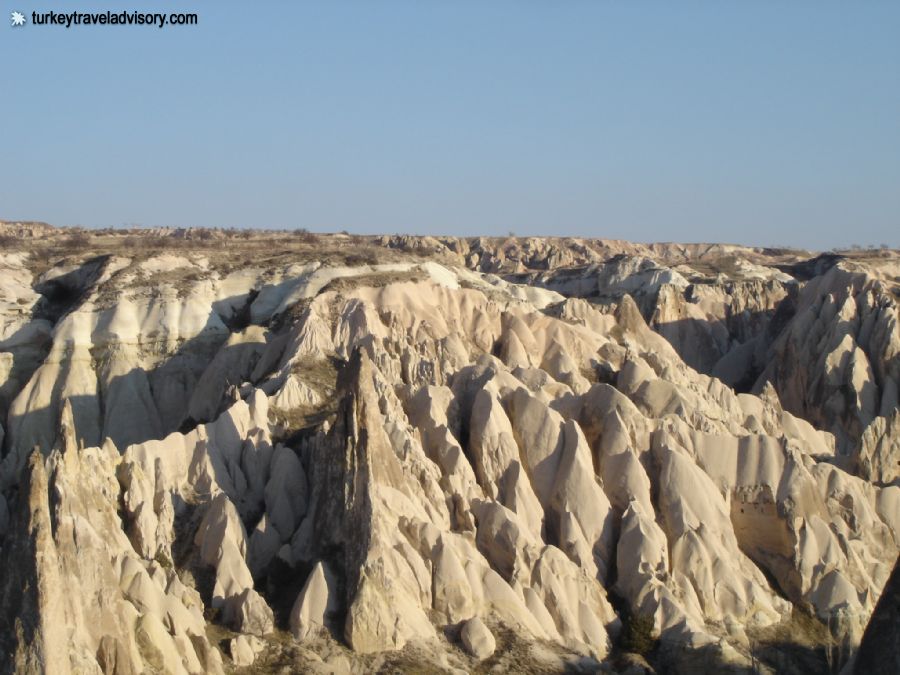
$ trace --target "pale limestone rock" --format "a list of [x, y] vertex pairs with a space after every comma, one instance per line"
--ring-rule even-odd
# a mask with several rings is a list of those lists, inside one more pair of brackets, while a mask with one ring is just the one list
[[241, 632], [257, 636], [264, 636], [274, 631], [274, 617], [271, 609], [260, 595], [253, 588], [246, 588], [240, 594], [227, 598], [224, 602], [222, 614], [225, 622]]
[[244, 561], [246, 550], [246, 538], [241, 521], [234, 506], [224, 493], [220, 493], [210, 503], [195, 536], [195, 543], [199, 548], [199, 557], [202, 563], [214, 568], [216, 573], [215, 587], [213, 593], [213, 606], [222, 606], [227, 599], [237, 596], [245, 589], [253, 587], [253, 581]]
[[475, 604], [469, 580], [462, 563], [452, 547], [439, 542], [433, 561], [433, 606], [445, 619], [447, 623], [456, 623], [472, 616], [475, 610]]
[[230, 640], [228, 644], [228, 649], [231, 654], [231, 660], [237, 667], [252, 666], [256, 659], [256, 655], [251, 647], [245, 636], [241, 635]]
[[214, 419], [220, 411], [219, 409], [229, 385], [238, 385], [248, 379], [266, 344], [264, 329], [258, 326], [250, 326], [243, 331], [231, 334], [203, 373], [194, 388], [188, 408], [188, 416], [197, 421], [208, 421]]
[[264, 648], [264, 642], [253, 636], [240, 635], [229, 640], [229, 650], [231, 658], [235, 666], [242, 667], [247, 667], [253, 665], [257, 656]]
[[262, 574], [277, 554], [282, 545], [281, 535], [269, 524], [268, 517], [265, 513], [254, 529], [250, 537], [247, 554], [247, 565], [253, 575], [258, 576]]
[[543, 518], [543, 510], [528, 480], [524, 480], [519, 452], [512, 427], [498, 399], [486, 390], [482, 389], [475, 395], [470, 423], [470, 449], [479, 483], [487, 494], [515, 512], [533, 536], [540, 537]]
[[542, 553], [534, 568], [532, 587], [541, 598], [566, 646], [577, 651], [582, 651], [598, 657], [606, 656], [611, 646], [604, 626], [617, 621], [601, 585], [583, 571], [571, 564], [568, 558], [558, 549], [548, 546]]
[[530, 561], [527, 559], [528, 549], [539, 548], [542, 540], [531, 531], [521, 527], [522, 519], [516, 517], [516, 514], [497, 502], [484, 502], [476, 505], [476, 515], [478, 519], [478, 527], [476, 537], [476, 544], [491, 566], [506, 578], [514, 578], [520, 570], [528, 570]]
[[496, 643], [493, 635], [490, 630], [479, 617], [474, 617], [465, 622], [461, 631], [461, 638], [464, 646], [467, 651], [478, 660], [484, 660], [493, 654], [496, 648]]
[[323, 403], [323, 396], [296, 375], [291, 374], [275, 395], [271, 397], [271, 404], [275, 407], [284, 410], [289, 410], [302, 407], [314, 407]]
[[[141, 654], [147, 665], [152, 669], [177, 675], [190, 672], [181, 661], [177, 645], [158, 618], [152, 614], [143, 614], [138, 620], [135, 630], [135, 637]], [[200, 672], [198, 667], [194, 672]]]
[[661, 465], [660, 486], [660, 504], [670, 545], [672, 573], [690, 583], [705, 614], [719, 619], [728, 614], [749, 618], [754, 615], [764, 615], [763, 623], [776, 621], [780, 613], [784, 611], [784, 604], [769, 589], [762, 574], [739, 549], [726, 504], [708, 476], [683, 454], [661, 445], [657, 455]]
[[867, 427], [861, 441], [858, 458], [860, 477], [884, 485], [891, 484], [900, 486], [900, 410], [895, 409], [889, 417], [878, 417]]
[[[60, 426], [60, 447], [49, 456], [46, 471], [39, 453], [34, 453], [27, 481], [33, 491], [31, 508], [17, 515], [15, 527], [27, 527], [34, 532], [36, 551], [29, 570], [27, 565], [17, 574], [37, 576], [40, 590], [18, 605], [26, 613], [33, 612], [54, 622], [17, 648], [19, 667], [27, 671], [30, 654], [42, 654], [40, 661], [55, 672], [95, 672], [101, 659], [122, 672], [141, 672], [149, 667], [166, 667], [172, 672], [204, 672], [197, 652], [209, 653], [199, 600], [158, 564], [138, 559], [122, 529], [118, 514], [118, 487], [114, 467], [119, 458], [112, 447], [79, 449], [74, 431], [71, 405], [65, 404]], [[54, 625], [63, 633], [55, 637], [49, 627]], [[50, 493], [56, 495], [51, 509], [47, 500]], [[23, 583], [10, 574], [7, 583]], [[217, 672], [213, 663], [207, 670]]]
[[267, 517], [270, 524], [280, 535], [282, 541], [287, 541], [299, 525], [306, 512], [308, 499], [306, 474], [300, 461], [293, 450], [283, 445], [277, 445], [273, 454], [270, 465], [270, 477], [264, 491]]
[[312, 570], [294, 604], [290, 614], [290, 627], [292, 635], [298, 640], [303, 640], [325, 628], [327, 615], [334, 612], [337, 608], [336, 593], [336, 581], [330, 571], [322, 562], [318, 562]]
[[[523, 272], [529, 281], [576, 294], [603, 293], [607, 306], [432, 262], [338, 267], [288, 264], [282, 269], [217, 271], [202, 256], [164, 256], [53, 268], [40, 283], [72, 283], [78, 298], [51, 328], [0, 298], [0, 402], [7, 453], [0, 468], [0, 544], [7, 576], [1, 585], [0, 645], [18, 670], [223, 672], [221, 655], [207, 642], [203, 600], [182, 572], [208, 573], [218, 619], [243, 633], [230, 646], [235, 663], [253, 663], [275, 621], [253, 581], [277, 593], [281, 576], [316, 563], [294, 607], [290, 626], [303, 645], [326, 649], [312, 634], [341, 615], [335, 636], [357, 652], [433, 650], [435, 636], [454, 625], [484, 638], [485, 622], [508, 629], [523, 641], [603, 659], [620, 627], [604, 588], [615, 557], [616, 591], [634, 611], [652, 615], [667, 644], [690, 645], [697, 657], [748, 667], [748, 631], [790, 617], [791, 604], [809, 606], [851, 651], [890, 573], [900, 542], [900, 495], [895, 466], [899, 340], [891, 264], [841, 262], [799, 284], [764, 262], [765, 253], [737, 247], [636, 247], [614, 244], [493, 243], [435, 239], [431, 244], [480, 268]], [[279, 446], [272, 439], [268, 408], [311, 410], [309, 427]], [[732, 255], [735, 279], [695, 283], [691, 258]], [[326, 357], [339, 364], [340, 382], [312, 388], [303, 371]], [[182, 289], [163, 280], [146, 296], [141, 275], [192, 275]], [[36, 304], [31, 284], [4, 280], [0, 292]], [[690, 365], [748, 389], [757, 373], [756, 395], [737, 393]], [[551, 263], [597, 265], [591, 270], [528, 272]], [[413, 280], [376, 284], [370, 278], [398, 273]], [[26, 635], [14, 628], [23, 616], [35, 629]], [[334, 670], [359, 666], [328, 656]], [[10, 269], [25, 270], [24, 258], [9, 259]]]

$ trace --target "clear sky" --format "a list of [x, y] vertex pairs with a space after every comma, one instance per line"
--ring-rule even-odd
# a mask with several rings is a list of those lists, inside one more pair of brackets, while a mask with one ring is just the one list
[[[45, 220], [54, 224], [300, 227], [363, 233], [546, 234], [624, 238], [639, 241], [713, 241], [826, 248], [856, 243], [900, 245], [900, 2], [772, 0], [681, 2], [577, 0], [336, 0], [313, 2], [2, 0], [4, 26], [0, 26], [0, 218]], [[31, 11], [59, 11], [129, 10], [198, 12], [198, 26], [157, 28], [31, 26]], [[28, 26], [13, 28], [8, 18], [14, 9], [28, 16]]]

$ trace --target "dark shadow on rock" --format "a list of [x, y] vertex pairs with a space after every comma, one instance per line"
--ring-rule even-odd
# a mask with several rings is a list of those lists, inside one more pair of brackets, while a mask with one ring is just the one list
[[[221, 388], [221, 398], [212, 415], [198, 419], [189, 417], [189, 404], [198, 382], [230, 336], [228, 325], [237, 327], [245, 323], [240, 312], [249, 316], [249, 301], [244, 295], [214, 303], [222, 312], [235, 307], [237, 316], [221, 315], [211, 308], [205, 327], [195, 336], [185, 341], [153, 368], [132, 367], [127, 373], [114, 376], [105, 384], [102, 370], [105, 351], [102, 347], [91, 348], [98, 385], [96, 396], [80, 395], [70, 397], [76, 417], [76, 432], [84, 445], [97, 445], [106, 437], [111, 438], [121, 452], [130, 444], [160, 439], [175, 431], [186, 432], [216, 417], [234, 401], [225, 399], [226, 391], [241, 384], [243, 373], [234, 376], [233, 383], [226, 372]], [[100, 256], [72, 272], [42, 284], [41, 289], [46, 295], [35, 315], [54, 322], [79, 305], [105, 267], [108, 256]], [[63, 357], [51, 397], [52, 405], [17, 416], [5, 416], [2, 455], [6, 456], [22, 440], [17, 432], [29, 418], [27, 425], [39, 430], [33, 442], [27, 442], [29, 448], [36, 443], [46, 455], [54, 445], [63, 386], [71, 366], [70, 353]], [[52, 345], [48, 339], [45, 344], [28, 347], [39, 351], [29, 357], [21, 350], [14, 358], [23, 359], [15, 389], [0, 392], [0, 404], [6, 396], [11, 403], [45, 362]], [[93, 416], [88, 409], [96, 409], [98, 429], [90, 432], [84, 422]], [[238, 356], [248, 349], [247, 344], [224, 348]], [[94, 332], [103, 332], [106, 328], [101, 320]], [[145, 335], [148, 344], [157, 338]], [[227, 362], [231, 360], [227, 353], [221, 357]]]
[[895, 675], [900, 672], [900, 555], [892, 572], [866, 628], [855, 660], [853, 672], [857, 675]]
[[83, 303], [105, 270], [108, 262], [113, 257], [108, 254], [91, 258], [70, 272], [36, 283], [32, 288], [43, 297], [36, 304], [32, 313], [32, 320], [43, 319], [55, 324], [65, 315]]
[[[40, 522], [34, 523], [29, 508], [15, 508], [16, 517], [11, 523], [11, 528], [0, 554], [3, 572], [0, 592], [0, 674], [14, 673], [22, 664], [17, 662], [21, 657], [15, 651], [20, 644], [31, 645], [38, 639], [40, 628], [40, 604], [38, 571], [35, 564], [39, 537], [45, 538], [50, 535], [46, 530], [50, 523], [43, 517], [43, 509], [37, 510], [34, 515]], [[47, 495], [31, 494], [36, 491], [47, 490], [45, 470], [42, 465], [26, 475], [22, 482], [22, 498], [27, 502], [46, 507]], [[37, 482], [31, 475], [37, 471]]]
[[[782, 332], [796, 312], [796, 293], [790, 285], [788, 295], [779, 302], [773, 310], [748, 311], [726, 316], [720, 321], [689, 318], [663, 323], [651, 322], [651, 328], [668, 340], [685, 363], [701, 373], [719, 378], [739, 393], [748, 393], [768, 364], [766, 360], [770, 346]], [[744, 346], [749, 346], [745, 364], [729, 364], [727, 359]]]
[[717, 644], [693, 648], [681, 642], [668, 642], [663, 638], [657, 648], [647, 657], [657, 673], [669, 675], [716, 675], [724, 673], [735, 675], [758, 675], [771, 672], [788, 675], [836, 674], [840, 669], [838, 665], [831, 662], [826, 646], [807, 646], [790, 641], [762, 643], [751, 643], [749, 655], [744, 654], [741, 662], [724, 656]]
[[777, 264], [772, 266], [792, 276], [800, 281], [807, 281], [817, 276], [824, 274], [841, 261], [847, 256], [831, 253], [822, 253], [816, 257], [796, 263], [788, 264]]
[[52, 344], [51, 331], [53, 326], [48, 322], [31, 322], [22, 326], [14, 333], [0, 343], [0, 353], [10, 353], [12, 363], [5, 380], [0, 385], [0, 420], [6, 425], [9, 408], [15, 398], [45, 360], [50, 351]]

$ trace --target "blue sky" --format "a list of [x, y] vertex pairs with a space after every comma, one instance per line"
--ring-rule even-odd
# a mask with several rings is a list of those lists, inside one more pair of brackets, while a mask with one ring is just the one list
[[[262, 2], [133, 0], [133, 4], [66, 0], [2, 0], [0, 128], [0, 218], [45, 220], [54, 224], [301, 227], [364, 233], [545, 234], [622, 238], [640, 241], [722, 241], [760, 245], [796, 245], [821, 249], [856, 243], [900, 245], [900, 2], [725, 1], [675, 2], [408, 0]], [[10, 11], [61, 11], [133, 10], [198, 12], [200, 24], [189, 28], [9, 26]]]

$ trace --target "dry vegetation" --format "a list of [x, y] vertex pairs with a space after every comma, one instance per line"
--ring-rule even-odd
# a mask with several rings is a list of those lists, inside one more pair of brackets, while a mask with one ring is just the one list
[[253, 266], [268, 268], [289, 264], [318, 262], [323, 264], [352, 266], [421, 261], [434, 258], [434, 251], [411, 248], [407, 250], [387, 246], [377, 237], [342, 234], [316, 234], [303, 229], [284, 231], [220, 229], [203, 229], [91, 230], [80, 228], [53, 228], [39, 224], [5, 224], [0, 221], [0, 249], [7, 251], [21, 251], [30, 253], [29, 266], [36, 278], [58, 264], [69, 264], [100, 256], [122, 256], [137, 262], [165, 253], [190, 257], [202, 256], [208, 259], [211, 269], [226, 272], [233, 269]]
[[428, 276], [425, 272], [419, 269], [413, 269], [408, 271], [375, 273], [349, 277], [342, 277], [332, 280], [324, 287], [323, 292], [331, 291], [342, 293], [361, 287], [383, 287], [395, 283], [424, 281]]
[[339, 369], [343, 362], [331, 357], [321, 358], [306, 357], [295, 362], [292, 367], [292, 373], [311, 389], [320, 395], [322, 403], [315, 405], [307, 405], [297, 406], [290, 409], [282, 409], [272, 405], [269, 409], [269, 414], [273, 427], [273, 438], [280, 441], [285, 441], [312, 428], [317, 428], [326, 420], [333, 418], [337, 411], [337, 401], [334, 395]]
[[748, 635], [754, 660], [770, 664], [777, 669], [783, 669], [786, 663], [801, 664], [806, 668], [806, 672], [831, 672], [830, 666], [838, 660], [839, 646], [832, 637], [827, 626], [813, 616], [795, 606], [789, 619], [768, 627], [748, 630]]

